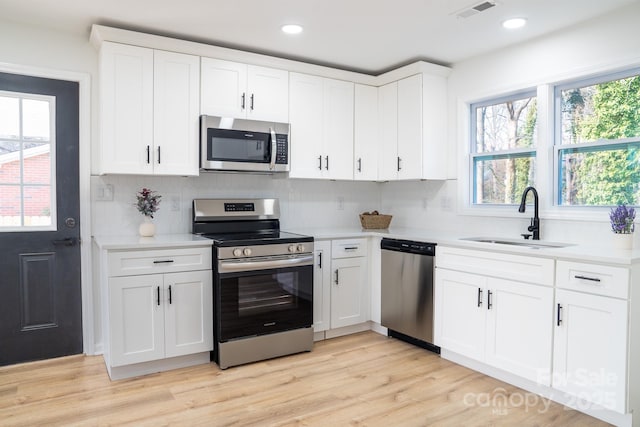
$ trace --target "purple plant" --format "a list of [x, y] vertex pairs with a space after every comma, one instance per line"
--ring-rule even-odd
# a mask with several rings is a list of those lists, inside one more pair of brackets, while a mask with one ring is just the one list
[[611, 209], [610, 216], [611, 227], [613, 232], [617, 234], [629, 234], [634, 231], [634, 227], [635, 212], [634, 208], [628, 208], [623, 204]]
[[155, 191], [146, 188], [142, 188], [142, 190], [137, 193], [137, 202], [135, 205], [139, 212], [148, 217], [153, 218], [153, 214], [159, 209], [160, 200], [162, 196]]

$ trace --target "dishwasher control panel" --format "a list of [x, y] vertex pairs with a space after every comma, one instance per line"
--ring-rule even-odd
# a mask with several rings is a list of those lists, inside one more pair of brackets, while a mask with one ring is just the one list
[[413, 253], [417, 254], [434, 256], [436, 243], [428, 243], [404, 240], [396, 239], [385, 239], [387, 238], [381, 240], [381, 249], [403, 252]]

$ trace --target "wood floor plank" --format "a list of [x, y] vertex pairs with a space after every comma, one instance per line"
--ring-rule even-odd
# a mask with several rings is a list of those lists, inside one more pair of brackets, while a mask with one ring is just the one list
[[314, 351], [222, 370], [213, 363], [113, 382], [108, 378], [102, 357], [74, 356], [0, 368], [0, 426], [157, 426], [161, 425], [216, 426], [511, 426], [603, 426], [607, 424], [581, 413], [538, 399], [535, 405], [484, 404], [479, 397], [512, 399], [527, 395], [522, 390], [445, 360], [430, 352], [371, 332], [366, 332], [315, 343]]

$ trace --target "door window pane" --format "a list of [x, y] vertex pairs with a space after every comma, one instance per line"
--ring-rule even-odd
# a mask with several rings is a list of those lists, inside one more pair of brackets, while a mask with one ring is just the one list
[[55, 156], [50, 155], [55, 151], [55, 132], [52, 127], [55, 105], [55, 98], [46, 96], [21, 94], [12, 92], [0, 92], [0, 231], [27, 230], [37, 228], [54, 226], [55, 204], [54, 182], [53, 177]]

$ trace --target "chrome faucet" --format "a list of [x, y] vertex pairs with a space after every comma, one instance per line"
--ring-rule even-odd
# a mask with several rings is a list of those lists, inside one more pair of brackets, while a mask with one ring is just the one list
[[[531, 220], [530, 225], [527, 230], [533, 233], [533, 240], [538, 240], [540, 239], [539, 235], [540, 227], [538, 211], [538, 195], [537, 191], [534, 187], [528, 186], [524, 191], [522, 195], [521, 202], [519, 208], [519, 213], [524, 213], [526, 208], [526, 200], [528, 192], [532, 190], [534, 197], [534, 216]], [[526, 240], [532, 235], [528, 234], [521, 234]]]

